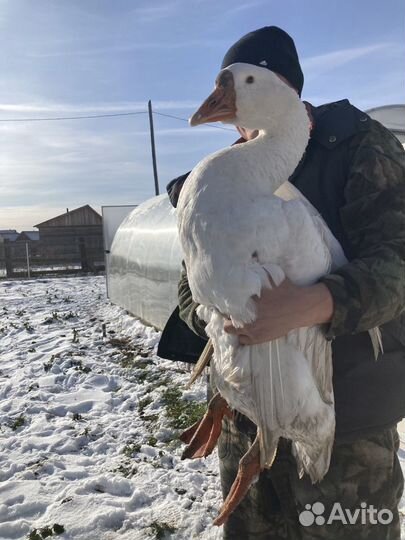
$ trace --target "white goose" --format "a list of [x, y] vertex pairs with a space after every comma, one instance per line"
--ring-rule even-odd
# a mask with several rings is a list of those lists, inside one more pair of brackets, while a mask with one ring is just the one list
[[284, 184], [293, 173], [303, 155], [309, 139], [310, 123], [306, 109], [296, 92], [268, 69], [244, 63], [236, 63], [222, 70], [217, 77], [215, 90], [190, 120], [191, 125], [219, 120], [259, 131], [257, 139], [218, 151], [201, 161], [192, 172], [183, 187], [177, 207], [179, 232], [193, 298], [201, 304], [197, 314], [208, 322], [206, 330], [214, 346], [211, 373], [219, 393], [214, 397], [204, 418], [184, 433], [183, 440], [189, 443], [183, 457], [202, 457], [212, 452], [220, 433], [222, 416], [236, 410], [250, 418], [258, 427], [257, 439], [242, 460], [238, 476], [215, 523], [221, 525], [240, 501], [259, 472], [273, 463], [280, 436], [291, 440], [299, 472], [309, 474], [313, 482], [320, 480], [328, 470], [334, 436], [335, 420], [332, 381], [332, 363], [331, 346], [318, 327], [297, 329], [285, 337], [262, 345], [239, 346], [236, 338], [223, 331], [224, 320], [229, 317], [235, 326], [254, 321], [256, 315], [253, 296], [260, 296], [262, 287], [271, 287], [268, 275], [277, 286], [287, 277], [297, 285], [310, 285], [345, 261], [342, 250], [321, 218], [308, 202], [299, 199], [285, 201], [274, 193], [283, 185], [285, 198], [297, 197], [293, 187]]

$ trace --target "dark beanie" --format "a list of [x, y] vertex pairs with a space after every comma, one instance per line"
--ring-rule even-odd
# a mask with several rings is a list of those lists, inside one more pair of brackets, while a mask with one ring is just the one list
[[221, 69], [238, 62], [247, 63], [267, 68], [285, 77], [298, 91], [300, 96], [303, 86], [304, 78], [293, 39], [283, 30], [275, 26], [269, 26], [256, 30], [245, 35], [232, 46], [226, 54], [221, 65]]

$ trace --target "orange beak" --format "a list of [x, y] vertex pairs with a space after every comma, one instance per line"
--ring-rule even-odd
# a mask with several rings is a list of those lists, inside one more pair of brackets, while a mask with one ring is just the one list
[[216, 86], [213, 92], [203, 103], [190, 119], [189, 122], [191, 126], [195, 126], [209, 122], [223, 121], [235, 119], [236, 113], [236, 95], [234, 87], [234, 81], [232, 73], [226, 69], [221, 71], [216, 81]]

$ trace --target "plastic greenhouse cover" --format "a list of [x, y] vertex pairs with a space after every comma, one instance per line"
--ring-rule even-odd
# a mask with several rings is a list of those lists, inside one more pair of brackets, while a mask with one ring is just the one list
[[386, 105], [367, 110], [366, 112], [374, 119], [380, 122], [388, 129], [392, 131], [395, 136], [399, 139], [403, 145], [405, 142], [405, 105]]
[[111, 205], [107, 206], [102, 206], [103, 227], [104, 249], [110, 251], [116, 231], [127, 216], [131, 211], [137, 207], [137, 205], [116, 205], [114, 206]]
[[147, 323], [161, 330], [177, 304], [177, 287], [180, 274], [182, 257], [178, 236], [175, 210], [171, 205], [166, 194], [150, 199], [135, 208], [124, 220], [115, 234], [110, 254], [109, 271], [107, 278], [109, 295], [111, 301], [127, 310]]
[[110, 205], [108, 206], [102, 206], [103, 239], [104, 243], [105, 260], [105, 264], [107, 284], [107, 296], [109, 297], [108, 281], [110, 261], [111, 257], [110, 252], [115, 234], [121, 224], [127, 216], [137, 205], [116, 205], [114, 206]]

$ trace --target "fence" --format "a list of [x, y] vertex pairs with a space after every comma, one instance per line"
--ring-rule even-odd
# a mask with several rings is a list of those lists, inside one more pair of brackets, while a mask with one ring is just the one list
[[23, 277], [32, 277], [50, 274], [65, 274], [83, 272], [94, 272], [103, 271], [105, 267], [103, 249], [98, 246], [86, 241], [85, 237], [81, 237], [72, 242], [50, 244], [42, 241], [28, 242], [11, 242], [6, 240], [0, 244], [0, 277], [14, 278]]

